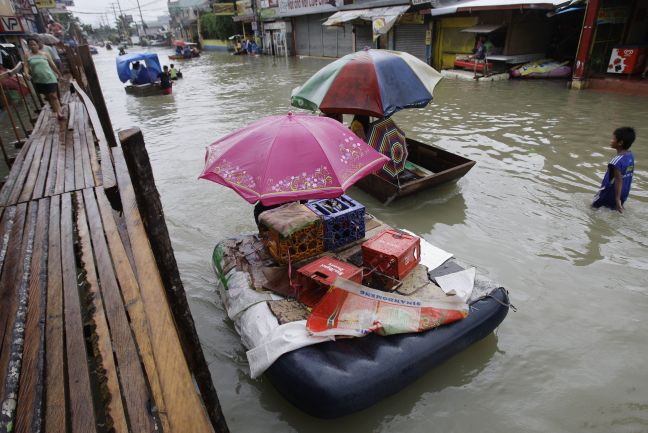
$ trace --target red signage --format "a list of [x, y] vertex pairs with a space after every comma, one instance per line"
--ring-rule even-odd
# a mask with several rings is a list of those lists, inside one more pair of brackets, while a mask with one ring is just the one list
[[20, 34], [25, 32], [22, 24], [19, 18], [15, 16], [0, 16], [0, 33]]

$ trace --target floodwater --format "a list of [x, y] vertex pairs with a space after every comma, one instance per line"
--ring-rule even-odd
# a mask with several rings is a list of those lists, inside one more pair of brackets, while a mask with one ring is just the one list
[[[210, 259], [213, 246], [220, 239], [255, 230], [251, 206], [226, 188], [197, 178], [203, 166], [204, 146], [262, 116], [289, 112], [290, 91], [331, 60], [232, 56], [212, 53], [188, 62], [178, 62], [186, 78], [176, 83], [172, 96], [137, 98], [126, 95], [116, 77], [113, 52], [101, 50], [95, 60], [114, 128], [138, 127], [143, 130], [181, 273], [227, 422], [232, 432], [498, 432], [648, 432], [648, 321], [648, 121], [648, 99], [568, 90], [563, 81], [545, 81], [478, 83], [443, 80], [436, 89], [434, 102], [426, 108], [397, 113], [396, 121], [409, 135], [476, 160], [476, 166], [458, 183], [427, 191], [385, 206], [353, 187], [349, 193], [366, 205], [367, 210], [386, 222], [417, 233], [434, 244], [454, 253], [509, 289], [517, 311], [511, 313], [495, 333], [429, 373], [403, 391], [362, 412], [336, 420], [320, 420], [304, 414], [284, 400], [266, 379], [249, 379], [245, 351], [217, 295]], [[614, 152], [608, 145], [613, 128], [624, 125], [636, 126], [638, 139], [632, 149], [637, 160], [633, 188], [624, 213], [590, 209], [590, 201]]]

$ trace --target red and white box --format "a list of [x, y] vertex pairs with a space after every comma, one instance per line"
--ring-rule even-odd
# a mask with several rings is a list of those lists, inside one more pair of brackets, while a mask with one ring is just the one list
[[353, 281], [359, 284], [362, 284], [363, 273], [362, 269], [347, 263], [328, 256], [324, 256], [298, 269], [296, 280], [297, 285], [296, 292], [296, 296], [299, 301], [310, 307], [315, 306], [322, 297], [335, 282], [338, 277]]
[[397, 230], [388, 229], [376, 235], [362, 244], [363, 264], [364, 268], [369, 268], [396, 279], [401, 280], [407, 275], [417, 266], [421, 259], [420, 248], [420, 238]]
[[625, 47], [616, 47], [612, 49], [612, 52], [607, 70], [608, 73], [626, 74], [628, 75], [642, 72], [646, 58], [648, 47], [644, 46], [629, 46]]

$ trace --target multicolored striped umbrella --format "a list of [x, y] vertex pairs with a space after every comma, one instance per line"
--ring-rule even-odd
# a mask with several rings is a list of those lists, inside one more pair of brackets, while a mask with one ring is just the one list
[[441, 78], [441, 74], [424, 62], [405, 52], [374, 49], [366, 49], [345, 56], [327, 65], [310, 78], [304, 85], [294, 91], [291, 100], [292, 106], [328, 113], [362, 114], [377, 117], [387, 117], [404, 108], [418, 108], [426, 106], [433, 99], [433, 89]]
[[406, 138], [404, 132], [395, 124], [391, 118], [386, 118], [370, 124], [370, 132], [366, 135], [368, 144], [379, 152], [391, 159], [382, 166], [381, 170], [386, 174], [393, 178], [397, 177], [400, 173], [404, 171], [408, 154], [406, 144]]

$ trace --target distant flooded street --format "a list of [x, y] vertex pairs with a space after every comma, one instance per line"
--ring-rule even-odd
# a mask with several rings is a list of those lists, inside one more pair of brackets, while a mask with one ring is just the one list
[[[478, 161], [475, 167], [457, 183], [423, 192], [386, 206], [354, 187], [349, 193], [384, 222], [416, 233], [508, 287], [518, 312], [510, 312], [495, 336], [491, 335], [391, 397], [364, 411], [338, 420], [319, 420], [304, 414], [285, 401], [266, 379], [250, 380], [245, 351], [217, 295], [210, 257], [216, 241], [256, 230], [250, 206], [231, 190], [197, 178], [202, 169], [205, 145], [263, 116], [290, 112], [290, 92], [331, 60], [259, 57], [210, 54], [179, 64], [185, 78], [176, 83], [171, 96], [140, 98], [126, 95], [115, 71], [115, 53], [102, 50], [94, 58], [114, 128], [140, 127], [144, 134], [184, 284], [229, 427], [234, 432], [513, 432], [636, 432], [648, 430], [648, 375], [645, 364], [648, 352], [648, 223], [648, 105], [645, 98], [566, 90], [564, 81], [509, 81], [479, 83], [444, 80], [436, 87], [435, 100], [427, 108], [400, 111], [395, 121], [410, 136]], [[624, 214], [590, 208], [591, 199], [614, 152], [608, 147], [613, 129], [624, 124], [636, 127], [638, 139], [633, 147], [636, 163], [633, 187]], [[161, 63], [168, 64], [169, 49], [159, 51]]]

